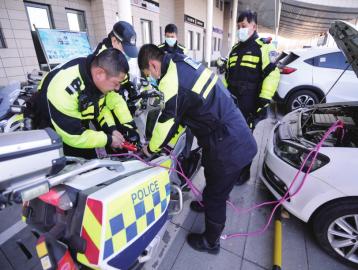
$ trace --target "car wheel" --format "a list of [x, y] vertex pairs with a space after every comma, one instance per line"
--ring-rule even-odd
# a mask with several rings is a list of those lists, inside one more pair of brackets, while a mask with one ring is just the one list
[[313, 92], [309, 90], [299, 90], [290, 95], [290, 97], [288, 98], [286, 106], [287, 112], [290, 112], [297, 109], [302, 108], [306, 108], [307, 106], [311, 106], [318, 103], [318, 99], [317, 95]]
[[345, 200], [337, 201], [322, 208], [312, 220], [313, 230], [315, 236], [320, 246], [330, 255], [349, 265], [357, 267], [358, 265], [358, 200], [349, 199]]

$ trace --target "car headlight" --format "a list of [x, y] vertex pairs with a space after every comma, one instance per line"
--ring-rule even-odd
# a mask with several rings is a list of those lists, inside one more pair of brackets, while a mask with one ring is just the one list
[[[304, 161], [308, 155], [310, 151], [307, 149], [294, 144], [287, 141], [277, 141], [274, 147], [274, 153], [284, 161], [299, 170]], [[328, 157], [320, 153], [318, 153], [317, 157], [313, 165], [312, 164], [311, 172], [316, 170], [326, 165], [330, 161]], [[315, 153], [312, 153], [302, 170], [303, 172], [307, 172], [309, 167], [312, 162]]]

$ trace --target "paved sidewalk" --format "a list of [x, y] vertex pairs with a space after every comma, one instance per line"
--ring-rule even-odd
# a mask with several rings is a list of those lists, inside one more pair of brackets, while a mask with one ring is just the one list
[[[187, 232], [201, 232], [204, 228], [204, 216], [190, 211], [189, 204], [192, 199], [192, 194], [185, 194], [184, 208], [181, 214], [173, 218], [170, 222], [158, 252], [158, 256], [144, 266], [144, 269], [175, 270], [229, 269], [242, 270], [272, 270], [273, 225], [261, 236], [243, 237], [221, 241], [221, 251], [217, 256], [195, 251], [189, 247], [185, 240]], [[331, 258], [322, 251], [314, 241], [308, 226], [291, 215], [288, 219], [283, 219], [283, 270], [345, 270], [352, 269]], [[239, 207], [246, 208], [257, 203], [273, 199], [269, 192], [259, 179], [258, 175], [263, 159], [263, 154], [269, 132], [273, 125], [272, 119], [267, 119], [259, 124], [254, 134], [259, 146], [259, 152], [254, 161], [251, 170], [251, 178], [249, 182], [242, 186], [234, 188], [230, 196], [232, 201]], [[224, 232], [228, 234], [240, 232], [255, 231], [263, 227], [272, 211], [270, 207], [262, 208], [247, 214], [236, 215], [229, 206], [227, 212], [227, 220]], [[201, 189], [204, 185], [204, 172], [200, 171], [193, 181]]]

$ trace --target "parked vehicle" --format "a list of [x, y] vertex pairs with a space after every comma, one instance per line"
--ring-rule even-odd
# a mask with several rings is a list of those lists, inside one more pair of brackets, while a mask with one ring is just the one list
[[[316, 238], [320, 246], [329, 254], [350, 265], [358, 267], [358, 183], [357, 179], [358, 169], [358, 101], [349, 103], [337, 103], [316, 105], [311, 108], [302, 108], [287, 114], [272, 130], [266, 147], [264, 162], [260, 176], [264, 183], [276, 198], [282, 198], [287, 191], [302, 163], [306, 158], [309, 152], [321, 139], [327, 129], [339, 119], [344, 123], [344, 131], [338, 130], [330, 135], [323, 145], [302, 189], [293, 197], [286, 200], [283, 205], [291, 213], [303, 221], [311, 224]], [[332, 24], [330, 32], [352, 66], [353, 73], [358, 74], [358, 44], [353, 42], [358, 39], [358, 30], [353, 26], [340, 20]], [[297, 181], [293, 186], [290, 195], [296, 191], [301, 182]], [[305, 173], [312, 162], [312, 157], [303, 169]], [[327, 76], [323, 72], [321, 77], [330, 77], [330, 71]]]
[[[327, 103], [336, 102], [358, 101], [357, 78], [354, 72], [341, 51], [337, 48], [309, 48], [305, 49], [293, 50], [289, 52], [283, 52], [279, 57], [278, 65], [281, 72], [281, 76], [276, 98], [279, 102], [283, 103], [286, 111], [289, 112], [296, 109], [314, 105], [322, 101]], [[334, 86], [327, 96], [325, 96], [333, 85]], [[344, 70], [346, 70], [342, 76], [340, 77]], [[334, 85], [337, 79], [339, 81]]]

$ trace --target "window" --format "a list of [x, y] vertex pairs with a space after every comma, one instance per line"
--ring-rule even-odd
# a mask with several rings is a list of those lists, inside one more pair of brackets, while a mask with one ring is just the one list
[[80, 32], [78, 31], [85, 32], [86, 32], [87, 28], [86, 26], [85, 15], [84, 11], [75, 10], [71, 9], [66, 9], [67, 18], [69, 26], [69, 28], [71, 31], [75, 31]]
[[148, 20], [141, 19], [141, 23], [142, 39], [142, 44], [145, 44], [152, 43], [152, 22]]
[[216, 43], [217, 45], [216, 41], [217, 43], [217, 38], [215, 37], [214, 36], [213, 43], [213, 51], [216, 51]]
[[221, 47], [221, 40], [222, 39], [218, 38], [218, 43], [217, 50], [220, 51]]
[[220, 0], [220, 10], [223, 11], [223, 0]]
[[163, 39], [162, 26], [160, 26], [160, 43], [163, 43]]
[[30, 25], [31, 25], [31, 30], [33, 31], [35, 30], [34, 26], [34, 24], [36, 28], [53, 28], [52, 20], [51, 17], [50, 8], [48, 5], [31, 3], [29, 2], [25, 2], [25, 5]]
[[216, 0], [216, 7], [219, 8], [219, 0]]
[[201, 37], [200, 33], [197, 33], [197, 50], [200, 50], [201, 38]]
[[331, 53], [318, 56], [314, 58], [314, 66], [325, 68], [339, 69], [343, 70], [347, 68], [348, 64], [346, 59], [342, 52], [333, 52], [335, 53]]
[[188, 46], [189, 50], [193, 50], [193, 31], [190, 31], [189, 29], [188, 34]]
[[2, 29], [1, 24], [0, 26], [0, 48], [5, 48], [7, 47], [5, 41], [5, 40]]

